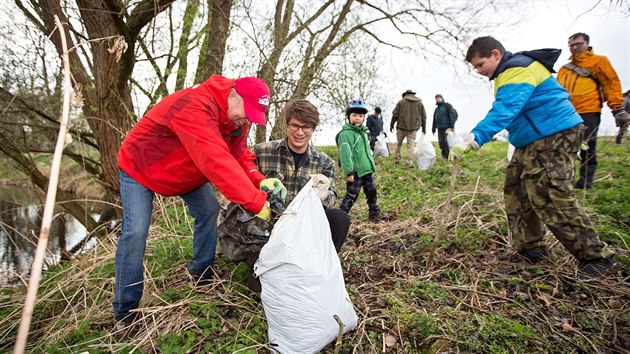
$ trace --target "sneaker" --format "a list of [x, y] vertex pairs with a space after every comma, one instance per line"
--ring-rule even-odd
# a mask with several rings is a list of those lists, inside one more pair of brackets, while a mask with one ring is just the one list
[[610, 260], [602, 259], [588, 261], [582, 262], [581, 261], [578, 267], [578, 278], [581, 280], [588, 280], [601, 277], [607, 273], [617, 262], [613, 259]]
[[524, 261], [529, 262], [527, 263], [533, 264], [537, 263], [544, 258], [548, 256], [548, 251], [523, 250], [518, 252], [502, 256], [499, 259], [503, 261], [506, 261], [514, 263], [518, 263]]

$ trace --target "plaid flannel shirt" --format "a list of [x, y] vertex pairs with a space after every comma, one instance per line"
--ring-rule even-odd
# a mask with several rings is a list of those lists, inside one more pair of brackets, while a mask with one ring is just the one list
[[260, 172], [268, 178], [276, 178], [280, 179], [287, 189], [287, 193], [286, 204], [288, 205], [298, 193], [301, 189], [311, 178], [315, 174], [322, 174], [329, 178], [331, 182], [327, 198], [322, 203], [325, 208], [335, 208], [337, 201], [337, 195], [334, 183], [335, 175], [335, 164], [333, 159], [321, 151], [309, 145], [305, 154], [296, 170], [294, 160], [287, 144], [287, 138], [283, 139], [258, 144], [253, 147], [253, 151], [256, 156], [255, 162]]

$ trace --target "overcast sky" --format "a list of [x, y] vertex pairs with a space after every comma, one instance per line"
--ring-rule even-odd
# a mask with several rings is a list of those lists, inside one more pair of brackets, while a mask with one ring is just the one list
[[[495, 33], [480, 33], [479, 35], [490, 35], [498, 39], [511, 52], [543, 48], [562, 48], [562, 53], [555, 67], [556, 71], [569, 60], [570, 53], [567, 46], [568, 37], [575, 32], [584, 32], [590, 35], [594, 52], [608, 57], [620, 78], [623, 92], [630, 89], [629, 53], [630, 31], [630, 17], [618, 8], [609, 9], [609, 0], [598, 1], [588, 0], [558, 1], [538, 0], [519, 5], [525, 19], [517, 25], [504, 28], [497, 28]], [[391, 93], [386, 102], [381, 104], [385, 114], [386, 125], [389, 126], [391, 111], [402, 93], [407, 89], [413, 89], [423, 101], [429, 117], [427, 128], [430, 132], [432, 115], [435, 108], [434, 94], [441, 93], [458, 111], [460, 115], [455, 130], [468, 132], [482, 119], [490, 108], [494, 98], [491, 83], [484, 77], [467, 72], [463, 64], [456, 75], [452, 65], [436, 62], [428, 63], [419, 56], [412, 54], [404, 55], [397, 51], [394, 56], [384, 50], [382, 54], [387, 56], [388, 64], [383, 69], [391, 79], [383, 83], [383, 91]], [[603, 109], [600, 135], [612, 135], [616, 130], [613, 118], [607, 105]], [[315, 145], [325, 145], [334, 144], [334, 135], [327, 130], [315, 133], [314, 140]], [[390, 142], [396, 140], [390, 134]]]

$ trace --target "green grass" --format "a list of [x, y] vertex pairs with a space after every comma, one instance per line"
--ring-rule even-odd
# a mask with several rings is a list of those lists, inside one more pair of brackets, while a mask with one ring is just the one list
[[[494, 142], [468, 155], [461, 162], [451, 208], [445, 208], [453, 165], [440, 159], [428, 172], [394, 164], [393, 159], [377, 159], [376, 181], [381, 208], [392, 215], [392, 220], [376, 224], [367, 222], [367, 208], [364, 197], [360, 197], [351, 213], [353, 224], [347, 241], [340, 254], [348, 291], [358, 313], [360, 327], [344, 336], [340, 352], [382, 352], [433, 353], [446, 350], [450, 352], [516, 353], [621, 352], [630, 345], [629, 316], [626, 310], [630, 288], [626, 280], [629, 273], [630, 215], [630, 148], [626, 145], [616, 145], [601, 138], [595, 189], [576, 193], [580, 202], [590, 215], [601, 238], [616, 250], [621, 264], [616, 273], [602, 280], [586, 283], [575, 279], [576, 262], [550, 234], [551, 258], [536, 265], [506, 263], [498, 260], [510, 247], [502, 196], [507, 144]], [[191, 256], [192, 220], [178, 198], [159, 198], [147, 247], [145, 293], [140, 305], [145, 318], [142, 335], [131, 341], [119, 341], [112, 334], [112, 310], [115, 239], [79, 259], [49, 269], [40, 285], [27, 348], [29, 352], [65, 353], [69, 352], [172, 353], [206, 352], [221, 353], [265, 353], [268, 329], [262, 304], [245, 286], [246, 267], [226, 260], [219, 251], [215, 267], [218, 273], [217, 283], [207, 288], [193, 288], [184, 281], [186, 264]], [[26, 288], [21, 287], [0, 289], [0, 352], [10, 352], [14, 343]], [[430, 248], [439, 227], [445, 228], [432, 268], [425, 268]], [[336, 182], [340, 199], [345, 193], [345, 182], [338, 176]], [[321, 148], [336, 160], [336, 147]], [[333, 353], [334, 342], [323, 351]]]

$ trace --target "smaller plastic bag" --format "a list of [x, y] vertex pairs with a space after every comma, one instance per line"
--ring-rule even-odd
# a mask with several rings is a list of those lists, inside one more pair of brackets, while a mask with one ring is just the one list
[[424, 134], [420, 133], [417, 142], [417, 164], [419, 170], [429, 170], [432, 166], [435, 161], [436, 157], [436, 153], [435, 148], [429, 139], [426, 139]]
[[382, 132], [377, 138], [374, 148], [374, 153], [373, 157], [383, 156], [384, 157], [389, 157], [389, 151], [385, 135]]

